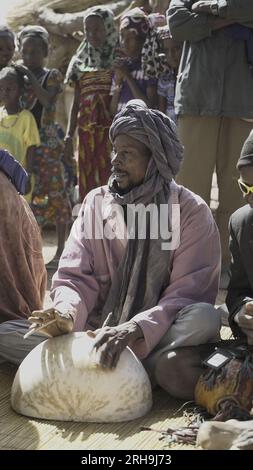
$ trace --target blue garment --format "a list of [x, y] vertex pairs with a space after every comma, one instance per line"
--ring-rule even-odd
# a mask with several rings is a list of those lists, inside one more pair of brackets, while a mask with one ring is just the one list
[[14, 159], [12, 155], [6, 150], [0, 149], [0, 170], [4, 172], [10, 179], [12, 183], [20, 194], [24, 194], [25, 192], [26, 184], [28, 179], [28, 175], [27, 173], [18, 161]]

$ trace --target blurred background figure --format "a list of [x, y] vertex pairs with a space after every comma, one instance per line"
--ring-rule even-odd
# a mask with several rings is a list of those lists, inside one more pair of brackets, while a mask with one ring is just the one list
[[157, 82], [156, 71], [154, 67], [154, 53], [153, 48], [155, 47], [153, 43], [156, 38], [153, 34], [153, 28], [146, 13], [141, 8], [134, 8], [123, 15], [120, 19], [119, 33], [120, 35], [120, 44], [122, 53], [122, 57], [118, 57], [113, 64], [114, 70], [114, 76], [112, 89], [111, 112], [113, 116], [126, 105], [128, 101], [134, 98], [142, 99], [149, 107], [157, 107]]
[[219, 198], [219, 204], [216, 213], [216, 218], [220, 233], [222, 252], [222, 285], [226, 287], [229, 279], [227, 274], [230, 260], [228, 237], [228, 223], [230, 215], [243, 204], [239, 189], [232, 181], [237, 179], [236, 164], [241, 148], [253, 125], [253, 82], [252, 65], [249, 53], [253, 46], [252, 28], [253, 24], [253, 13], [252, 4], [248, 0], [208, 1], [171, 0], [168, 12], [168, 21], [172, 36], [177, 41], [184, 41], [176, 88], [175, 109], [178, 119], [179, 135], [184, 147], [184, 161], [178, 178], [179, 182], [201, 196], [209, 204], [214, 170], [216, 169]]
[[168, 66], [168, 70], [163, 74], [159, 77], [158, 84], [158, 109], [166, 114], [176, 123], [176, 117], [174, 105], [175, 95], [175, 91], [177, 75], [182, 51], [182, 42], [178, 41], [175, 41], [172, 37], [168, 26], [163, 26], [165, 27], [158, 28], [158, 34], [160, 46], [160, 55], [164, 57], [164, 59]]

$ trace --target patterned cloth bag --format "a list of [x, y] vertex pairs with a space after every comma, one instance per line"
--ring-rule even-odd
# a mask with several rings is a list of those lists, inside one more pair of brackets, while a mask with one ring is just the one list
[[197, 404], [205, 408], [211, 415], [216, 416], [212, 419], [219, 421], [225, 421], [229, 419], [235, 419], [242, 420], [253, 419], [252, 411], [253, 389], [253, 348], [237, 340], [223, 341], [216, 343], [214, 351], [203, 363], [206, 369], [199, 379], [195, 389], [195, 400]]

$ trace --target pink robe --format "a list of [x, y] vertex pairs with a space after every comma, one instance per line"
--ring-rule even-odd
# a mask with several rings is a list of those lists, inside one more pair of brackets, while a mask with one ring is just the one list
[[[140, 359], [144, 358], [151, 352], [174, 321], [177, 313], [187, 305], [203, 302], [214, 304], [218, 290], [220, 269], [220, 246], [218, 230], [210, 210], [203, 200], [185, 188], [173, 182], [171, 186], [172, 202], [180, 204], [180, 244], [171, 254], [170, 267], [171, 271], [170, 282], [163, 292], [157, 306], [141, 312], [133, 317], [143, 331], [144, 338], [136, 341], [131, 347]], [[60, 261], [59, 268], [53, 279], [51, 295], [56, 309], [62, 312], [70, 310], [74, 311], [75, 324], [73, 330], [78, 331], [97, 328], [99, 324], [99, 317], [109, 291], [112, 279], [123, 256], [127, 242], [126, 235], [126, 228], [123, 223], [123, 234], [121, 238], [117, 237], [111, 239], [105, 238], [101, 239], [89, 238], [94, 230], [106, 224], [115, 235], [115, 217], [110, 217], [113, 199], [105, 186], [91, 191], [83, 203], [78, 218], [74, 224], [64, 252]]]

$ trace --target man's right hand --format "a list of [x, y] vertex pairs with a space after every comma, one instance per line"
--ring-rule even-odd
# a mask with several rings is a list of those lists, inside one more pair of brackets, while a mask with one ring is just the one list
[[[64, 334], [69, 333], [73, 330], [74, 323], [72, 315], [69, 313], [64, 313], [64, 314], [60, 312], [54, 308], [43, 310], [33, 311], [31, 317], [28, 318], [28, 320], [31, 324], [30, 329], [39, 328], [41, 333], [47, 334], [47, 335], [52, 337], [57, 336]], [[54, 320], [50, 325], [46, 326], [46, 324]], [[42, 326], [45, 325], [45, 327]]]
[[248, 301], [243, 307], [239, 313], [238, 312], [237, 322], [242, 331], [244, 332], [247, 337], [248, 343], [249, 345], [253, 345], [253, 301]]

